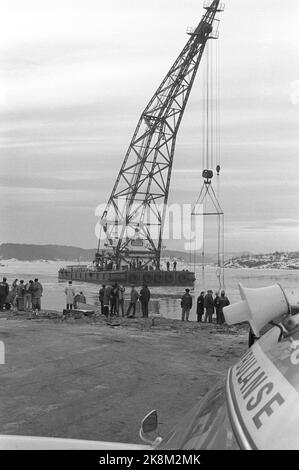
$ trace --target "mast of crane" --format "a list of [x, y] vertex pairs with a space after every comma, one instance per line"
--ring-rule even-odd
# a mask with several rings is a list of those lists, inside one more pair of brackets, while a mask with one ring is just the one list
[[137, 253], [155, 264], [159, 269], [165, 213], [165, 208], [167, 203], [177, 134], [192, 87], [207, 41], [212, 38], [217, 38], [218, 32], [213, 27], [220, 22], [216, 17], [224, 8], [219, 0], [204, 2], [204, 7], [206, 11], [197, 27], [192, 30], [187, 31], [190, 37], [182, 51], [174, 63], [144, 110], [139, 120], [115, 183], [105, 210], [100, 221], [100, 226], [105, 236], [99, 237], [98, 252], [105, 247], [112, 251], [117, 266], [122, 261], [128, 263], [136, 245]]

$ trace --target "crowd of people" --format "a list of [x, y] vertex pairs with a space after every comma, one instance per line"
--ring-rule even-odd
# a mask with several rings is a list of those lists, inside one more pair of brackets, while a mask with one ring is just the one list
[[[116, 261], [115, 257], [108, 253], [96, 253], [95, 258], [89, 268], [94, 269], [98, 271], [106, 271], [124, 270], [133, 271], [137, 270], [148, 271], [152, 271], [156, 270], [163, 269], [156, 261], [155, 259], [150, 260], [150, 259], [145, 260], [137, 256], [129, 261], [125, 261], [123, 260], [119, 262]], [[177, 261], [175, 260], [171, 262], [168, 260], [164, 262], [164, 269], [176, 271], [177, 269]]]
[[[149, 315], [149, 302], [151, 297], [151, 293], [147, 285], [144, 283], [139, 293], [134, 285], [131, 285], [129, 296], [129, 303], [125, 313], [124, 302], [125, 286], [116, 283], [111, 286], [102, 285], [99, 291], [99, 300], [101, 307], [101, 312], [107, 318], [113, 316], [119, 316], [131, 318], [135, 318], [137, 303], [139, 300], [141, 307], [142, 317], [146, 319]], [[229, 300], [223, 289], [220, 293], [216, 292], [214, 297], [211, 289], [206, 292], [202, 291], [198, 297], [196, 304], [196, 313], [198, 322], [206, 322], [213, 323], [214, 314], [216, 314], [216, 323], [222, 325], [225, 321], [223, 311], [224, 307], [230, 304]], [[190, 289], [186, 289], [184, 294], [181, 299], [182, 321], [189, 321], [189, 317], [193, 302], [192, 297], [190, 293]]]
[[125, 290], [124, 286], [116, 283], [111, 286], [102, 285], [99, 291], [99, 300], [101, 307], [101, 313], [107, 317], [115, 316], [119, 316], [131, 318], [135, 318], [136, 314], [137, 301], [139, 300], [141, 305], [142, 315], [143, 318], [147, 318], [149, 313], [148, 307], [151, 294], [149, 288], [144, 283], [139, 293], [134, 285], [131, 285], [130, 294], [130, 299], [128, 307], [125, 314], [124, 303], [124, 296]]
[[[129, 302], [125, 313], [125, 286], [115, 283], [112, 285], [102, 285], [99, 291], [99, 300], [101, 308], [101, 313], [107, 318], [114, 316], [119, 316], [131, 318], [135, 318], [136, 314], [137, 303], [139, 300], [143, 319], [149, 317], [149, 303], [151, 296], [151, 292], [145, 283], [139, 292], [134, 285], [131, 285], [129, 295]], [[6, 310], [31, 312], [35, 317], [41, 310], [41, 300], [43, 293], [43, 287], [37, 278], [27, 281], [15, 279], [10, 287], [5, 276], [0, 284], [0, 311]], [[196, 314], [198, 322], [213, 323], [213, 318], [216, 314], [216, 323], [221, 325], [225, 322], [223, 308], [230, 304], [229, 300], [224, 291], [216, 292], [214, 297], [212, 289], [201, 292], [196, 301]], [[86, 304], [86, 298], [82, 291], [76, 292], [71, 280], [65, 289], [66, 301], [66, 310], [76, 309], [81, 304]], [[193, 304], [193, 299], [190, 293], [190, 289], [186, 289], [181, 299], [181, 321], [188, 321]]]
[[[197, 299], [196, 308], [197, 322], [213, 323], [213, 317], [216, 313], [216, 323], [222, 325], [225, 321], [223, 312], [223, 308], [230, 305], [229, 299], [226, 295], [224, 290], [220, 291], [220, 296], [217, 291], [214, 298], [212, 290], [207, 290], [207, 292], [203, 291], [200, 294]], [[189, 321], [189, 315], [192, 308], [193, 301], [192, 297], [190, 293], [190, 289], [186, 289], [184, 294], [181, 299], [182, 316], [181, 317], [182, 321]]]
[[122, 261], [117, 263], [115, 259], [109, 255], [96, 254], [95, 260], [93, 262], [93, 268], [99, 271], [114, 270], [112, 271], [119, 270], [130, 270], [128, 271], [141, 270], [150, 271], [158, 269], [157, 265], [155, 260], [150, 260], [146, 261], [141, 259], [137, 257], [132, 259], [131, 261], [127, 262]]
[[31, 312], [36, 316], [41, 309], [41, 299], [43, 292], [43, 287], [37, 278], [27, 281], [15, 279], [10, 287], [5, 276], [0, 284], [0, 311], [13, 309], [11, 310], [14, 312], [20, 311]]

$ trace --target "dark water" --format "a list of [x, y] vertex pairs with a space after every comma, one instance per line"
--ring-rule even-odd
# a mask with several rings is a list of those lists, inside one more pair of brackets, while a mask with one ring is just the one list
[[[65, 297], [64, 290], [67, 283], [58, 281], [57, 274], [60, 265], [56, 263], [13, 263], [8, 262], [5, 266], [0, 266], [0, 275], [6, 275], [10, 284], [15, 278], [28, 280], [38, 276], [44, 287], [44, 294], [42, 300], [42, 307], [46, 309], [52, 309], [61, 311], [65, 306]], [[292, 303], [299, 302], [299, 271], [273, 270], [243, 269], [226, 269], [225, 276], [226, 292], [231, 302], [235, 302], [240, 300], [238, 289], [238, 283], [240, 282], [247, 287], [264, 287], [279, 282], [286, 291], [288, 296], [292, 299]], [[152, 287], [151, 291], [153, 302], [151, 309], [152, 313], [160, 314], [166, 317], [176, 319], [180, 318], [180, 298], [183, 293], [185, 288], [175, 287]], [[201, 290], [212, 289], [214, 292], [220, 289], [214, 268], [207, 268], [204, 273], [203, 274], [199, 266], [196, 270], [196, 280], [194, 288], [191, 288], [191, 293], [196, 297]], [[75, 282], [74, 280], [73, 284], [77, 292], [83, 291], [87, 299], [87, 302], [94, 305], [98, 305], [98, 294], [99, 286], [94, 284]], [[195, 310], [193, 307], [190, 317], [191, 320], [195, 320]], [[128, 298], [130, 289], [127, 287], [125, 296]]]

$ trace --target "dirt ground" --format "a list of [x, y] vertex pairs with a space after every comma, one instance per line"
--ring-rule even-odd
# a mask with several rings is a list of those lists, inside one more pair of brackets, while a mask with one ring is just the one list
[[20, 434], [123, 442], [140, 443], [138, 433], [140, 421], [146, 413], [153, 409], [158, 409], [160, 422], [159, 432], [162, 436], [171, 429], [198, 399], [204, 395], [218, 379], [224, 379], [228, 368], [245, 352], [247, 343], [247, 328], [231, 328], [205, 324], [187, 323], [159, 318], [152, 327], [151, 320], [120, 320], [120, 326], [110, 326], [100, 319], [69, 319], [63, 322], [55, 317], [29, 320], [25, 316], [0, 315], [0, 340], [5, 343], [6, 365], [0, 365], [0, 434]]

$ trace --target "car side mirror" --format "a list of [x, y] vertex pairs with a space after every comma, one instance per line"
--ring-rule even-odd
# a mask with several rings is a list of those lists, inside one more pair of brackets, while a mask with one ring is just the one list
[[152, 410], [151, 412], [146, 415], [142, 421], [141, 426], [141, 428], [144, 434], [148, 434], [155, 431], [158, 427], [158, 414], [156, 410]]
[[158, 414], [156, 410], [153, 410], [147, 414], [143, 419], [141, 423], [141, 427], [139, 433], [140, 437], [143, 441], [152, 445], [157, 445], [161, 440], [160, 436], [153, 441], [148, 439], [147, 435], [157, 430], [158, 428]]

